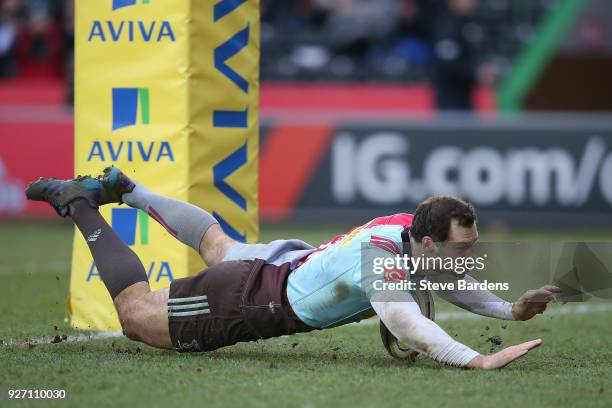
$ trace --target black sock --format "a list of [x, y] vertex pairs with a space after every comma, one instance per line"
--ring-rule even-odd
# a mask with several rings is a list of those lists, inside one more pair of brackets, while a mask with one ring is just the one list
[[126, 288], [138, 282], [148, 282], [147, 275], [143, 266], [137, 255], [126, 245], [108, 224], [96, 209], [92, 209], [85, 200], [78, 200], [71, 204], [71, 217], [83, 235], [93, 256], [97, 268], [101, 278], [113, 300]]

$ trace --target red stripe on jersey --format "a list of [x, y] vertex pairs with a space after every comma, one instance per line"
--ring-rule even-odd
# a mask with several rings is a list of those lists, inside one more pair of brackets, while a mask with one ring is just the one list
[[373, 240], [377, 240], [381, 241], [386, 242], [392, 246], [397, 252], [401, 252], [401, 250], [399, 246], [398, 246], [396, 242], [388, 238], [376, 236], [373, 235], [371, 238]]
[[383, 250], [394, 255], [397, 254], [392, 247], [385, 243], [382, 243], [378, 241], [370, 241], [371, 245]]
[[152, 217], [159, 223], [171, 234], [176, 237], [177, 236], [177, 232], [166, 223], [166, 222], [161, 216], [153, 207], [149, 207], [148, 210], [148, 214]]
[[391, 246], [391, 247], [396, 253], [401, 254], [401, 249], [398, 244], [394, 241], [388, 238], [372, 235], [371, 238], [371, 242], [377, 241], [386, 243], [387, 244]]
[[382, 241], [377, 241], [373, 240], [369, 242], [374, 245], [375, 245], [380, 248], [387, 248], [385, 249], [388, 253], [389, 252], [396, 254], [397, 252], [393, 247], [393, 246], [387, 243]]
[[411, 226], [414, 217], [412, 214], [401, 213], [392, 215], [381, 217], [376, 218], [368, 224], [368, 228], [376, 226], [385, 225], [398, 225], [404, 227], [402, 228], [407, 228]]

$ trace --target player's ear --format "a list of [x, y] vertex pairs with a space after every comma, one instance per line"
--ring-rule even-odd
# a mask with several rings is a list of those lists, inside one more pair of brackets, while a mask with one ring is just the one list
[[421, 246], [425, 251], [436, 252], [437, 252], [437, 248], [435, 244], [430, 236], [424, 236], [421, 241]]
[[432, 257], [436, 257], [440, 256], [440, 251], [441, 249], [438, 243], [435, 242], [431, 237], [427, 236], [423, 238], [422, 243], [424, 250], [428, 255]]

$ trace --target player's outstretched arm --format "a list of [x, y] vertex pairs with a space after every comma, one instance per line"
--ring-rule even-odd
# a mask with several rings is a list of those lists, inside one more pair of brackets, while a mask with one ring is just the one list
[[[463, 309], [479, 315], [504, 320], [516, 320], [512, 312], [513, 304], [504, 300], [487, 290], [450, 290], [439, 290], [435, 293], [445, 300]], [[428, 278], [434, 282], [443, 283], [456, 282], [457, 276], [438, 274]], [[463, 278], [467, 284], [476, 286], [479, 282], [471, 276], [466, 274]]]
[[[435, 292], [441, 297], [451, 303], [473, 313], [488, 317], [506, 320], [528, 320], [539, 314], [544, 313], [548, 303], [555, 299], [555, 295], [561, 291], [558, 287], [551, 285], [546, 285], [539, 289], [526, 291], [515, 303], [509, 303], [487, 290], [441, 290]], [[429, 278], [435, 282], [451, 282], [455, 280], [451, 277], [440, 274]], [[479, 282], [469, 275], [465, 275], [463, 279], [469, 284], [476, 284]]]
[[371, 305], [385, 325], [398, 340], [408, 345], [423, 354], [437, 361], [459, 367], [486, 369], [500, 368], [521, 357], [529, 351], [541, 344], [541, 340], [536, 340], [507, 348], [495, 354], [488, 356], [484, 356], [451, 338], [445, 331], [432, 321], [422, 315], [418, 306], [407, 292], [402, 300], [399, 293], [394, 293], [390, 302], [384, 293], [379, 293], [372, 296]]

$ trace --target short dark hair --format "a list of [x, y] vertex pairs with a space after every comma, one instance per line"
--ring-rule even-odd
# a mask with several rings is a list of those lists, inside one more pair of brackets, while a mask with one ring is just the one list
[[473, 226], [477, 219], [476, 215], [476, 211], [473, 205], [455, 197], [442, 195], [437, 195], [429, 198], [422, 202], [416, 209], [410, 230], [410, 234], [416, 241], [420, 242], [424, 236], [430, 236], [434, 242], [444, 242], [448, 240], [451, 220], [456, 218], [460, 226], [469, 227]]

